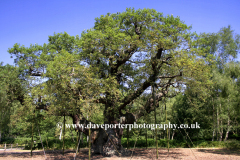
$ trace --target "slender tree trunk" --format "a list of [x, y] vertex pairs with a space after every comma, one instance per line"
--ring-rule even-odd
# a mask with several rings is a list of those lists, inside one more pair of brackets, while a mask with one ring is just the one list
[[[155, 89], [154, 84], [153, 83], [152, 88], [152, 93], [153, 99], [154, 111], [155, 125], [155, 127], [157, 122], [156, 121], [156, 107], [155, 92], [154, 88]], [[157, 128], [155, 128], [155, 134], [156, 148], [156, 157], [158, 160], [158, 147], [157, 132]]]
[[148, 144], [147, 139], [148, 141], [147, 129], [146, 132], [145, 136], [146, 142], [146, 150], [148, 148]]
[[228, 119], [227, 130], [224, 141], [226, 141], [228, 138], [229, 130], [230, 126], [229, 128], [230, 124], [230, 121], [228, 116]]
[[[31, 142], [31, 158], [32, 156], [33, 144], [33, 140], [34, 126], [34, 119], [32, 122], [32, 135], [31, 139], [32, 137]], [[32, 117], [33, 119], [33, 116]]]
[[[169, 129], [169, 130], [168, 134], [169, 132], [168, 139], [169, 141], [170, 139], [171, 133], [170, 135], [171, 131], [171, 129]], [[168, 145], [169, 145], [169, 144], [168, 143]]]
[[47, 148], [48, 149], [49, 149], [48, 142], [48, 136], [46, 140]]
[[217, 138], [217, 141], [219, 141], [219, 135], [220, 131], [219, 124], [219, 110], [218, 112], [219, 109], [217, 107], [217, 136], [216, 134]]
[[220, 137], [219, 141], [222, 141], [223, 136], [223, 132], [222, 119], [221, 120], [221, 126]]
[[172, 137], [171, 139], [173, 140], [174, 138], [175, 130], [173, 130]]
[[129, 149], [129, 126], [127, 126], [127, 149]]
[[[77, 153], [80, 152], [81, 141], [80, 132], [79, 130], [77, 133], [77, 145], [76, 145], [78, 149], [77, 152]], [[82, 131], [81, 134], [82, 136]], [[80, 144], [79, 142], [80, 140]]]
[[213, 108], [213, 113], [212, 117], [213, 123], [213, 130], [212, 141], [214, 141], [215, 129], [215, 123], [214, 119], [215, 121], [214, 116], [214, 101], [212, 96]]
[[[169, 137], [168, 133], [168, 129], [167, 127], [166, 135], [167, 139], [167, 143], [168, 151], [169, 153], [169, 140], [168, 135]], [[166, 125], [167, 123], [167, 115], [166, 104], [166, 100], [165, 102], [165, 111], [166, 121]]]
[[64, 154], [64, 149], [65, 145], [64, 147], [65, 134], [65, 112], [64, 114], [64, 119], [63, 132], [63, 156]]
[[91, 160], [91, 128], [89, 128], [89, 160]]
[[[2, 134], [1, 129], [2, 131], [2, 122], [0, 125], [0, 144], [1, 142]], [[2, 112], [0, 112], [1, 114], [0, 120], [3, 121], [2, 114]]]
[[229, 98], [228, 101], [228, 116], [227, 129], [224, 141], [226, 141], [228, 138], [228, 136], [230, 128], [230, 119], [229, 106]]
[[43, 144], [40, 133], [39, 127], [37, 121], [36, 122], [38, 131], [40, 139], [44, 153], [45, 157], [45, 159], [47, 159], [46, 156]]
[[[89, 141], [89, 135], [87, 135], [87, 144]], [[87, 116], [87, 121], [88, 119], [88, 114]]]
[[214, 127], [213, 132], [212, 141], [214, 141], [215, 129]]
[[[80, 151], [81, 146], [84, 146], [83, 145], [83, 136], [81, 131], [81, 140], [79, 148], [79, 153]], [[82, 142], [82, 145], [81, 144]]]
[[[220, 141], [222, 141], [223, 134], [223, 130], [222, 117], [220, 117], [220, 124], [221, 122], [220, 126], [220, 130], [219, 135], [220, 133], [219, 137], [220, 135], [219, 140]], [[219, 114], [221, 115], [221, 104], [220, 102]]]
[[[80, 132], [81, 131], [77, 131], [77, 142], [76, 140], [77, 144], [76, 142], [76, 148], [80, 147], [78, 146], [79, 144]], [[75, 152], [78, 153], [78, 150]]]

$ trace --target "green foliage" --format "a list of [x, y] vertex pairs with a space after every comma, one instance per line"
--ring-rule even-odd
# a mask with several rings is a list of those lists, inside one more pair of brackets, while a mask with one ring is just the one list
[[25, 87], [25, 83], [23, 80], [19, 79], [20, 72], [18, 68], [9, 65], [3, 66], [1, 62], [0, 67], [0, 80], [1, 78], [0, 85], [0, 120], [1, 118], [0, 127], [0, 132], [5, 133], [5, 136], [10, 134], [10, 128], [9, 124], [11, 120], [11, 115], [14, 114], [16, 109], [20, 107], [23, 104], [25, 91], [26, 91]]
[[[152, 102], [151, 95], [148, 91], [152, 84], [156, 84], [156, 94], [157, 102], [157, 122], [161, 124], [166, 122], [192, 124], [196, 122], [200, 123], [201, 129], [187, 129], [183, 132], [176, 130], [174, 140], [169, 141], [171, 147], [187, 147], [192, 145], [188, 138], [185, 142], [186, 131], [194, 141], [194, 145], [200, 147], [220, 146], [229, 148], [230, 144], [238, 148], [238, 141], [226, 143], [208, 142], [211, 138], [221, 140], [229, 133], [239, 134], [240, 111], [239, 107], [240, 79], [240, 67], [239, 62], [234, 62], [240, 48], [240, 36], [234, 33], [230, 26], [222, 28], [216, 33], [203, 33], [199, 35], [190, 31], [191, 27], [186, 25], [179, 17], [165, 16], [153, 9], [139, 9], [129, 8], [124, 12], [120, 13], [103, 15], [95, 19], [95, 23], [93, 28], [82, 32], [81, 36], [71, 36], [66, 33], [56, 33], [48, 38], [48, 43], [41, 45], [36, 44], [26, 47], [17, 43], [7, 51], [14, 56], [16, 67], [0, 64], [0, 98], [1, 96], [0, 111], [1, 118], [0, 131], [9, 137], [14, 136], [23, 137], [27, 139], [16, 139], [14, 143], [23, 143], [30, 142], [27, 138], [31, 136], [33, 126], [34, 137], [36, 141], [35, 148], [41, 148], [38, 135], [40, 131], [44, 145], [53, 148], [61, 148], [62, 142], [55, 143], [56, 139], [60, 133], [60, 129], [56, 127], [57, 122], [63, 122], [63, 115], [77, 114], [96, 123], [111, 123], [115, 120], [119, 120], [120, 114], [133, 113], [138, 116], [138, 123], [153, 123]], [[65, 148], [74, 148], [75, 144], [71, 142], [72, 137], [76, 137], [76, 132], [71, 133], [70, 130], [66, 130]], [[133, 147], [137, 133], [142, 137], [146, 132], [152, 136], [152, 132], [133, 129], [130, 133], [131, 138], [129, 144]], [[143, 137], [136, 142], [136, 147], [143, 147], [147, 144]], [[159, 147], [166, 147], [168, 142], [165, 138], [158, 141]], [[148, 139], [148, 146], [155, 146], [154, 139]], [[166, 131], [158, 130], [160, 137], [165, 137]], [[35, 111], [36, 107], [48, 109], [48, 111], [41, 110]], [[126, 138], [122, 138], [122, 145], [126, 146]], [[67, 119], [67, 123], [72, 123], [71, 119]], [[166, 104], [166, 114], [164, 110]], [[165, 118], [167, 112], [167, 121]], [[10, 141], [5, 139], [6, 143]]]
[[[236, 149], [240, 149], [240, 142], [235, 140], [230, 140], [226, 142], [212, 141], [201, 140], [199, 141], [194, 141], [193, 143], [180, 140], [169, 140], [169, 147], [172, 148], [190, 148], [188, 147], [195, 148], [219, 148]], [[139, 138], [141, 139], [138, 139], [136, 144], [135, 147], [138, 148], [145, 148], [146, 146], [146, 140], [143, 138]], [[161, 148], [167, 148], [167, 139], [162, 139], [158, 140], [158, 146]], [[154, 139], [149, 138], [148, 141], [148, 147], [155, 147], [156, 144]], [[134, 148], [134, 145], [136, 140], [130, 138], [129, 141], [129, 146], [130, 148]], [[122, 145], [125, 149], [127, 146], [127, 138], [122, 138]]]

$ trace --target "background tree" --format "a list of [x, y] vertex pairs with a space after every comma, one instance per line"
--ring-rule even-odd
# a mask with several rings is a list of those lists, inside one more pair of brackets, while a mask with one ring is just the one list
[[0, 103], [0, 117], [1, 121], [0, 126], [0, 143], [2, 138], [11, 137], [8, 135], [13, 134], [13, 130], [11, 126], [9, 126], [9, 125], [12, 120], [10, 115], [14, 114], [15, 110], [22, 105], [24, 101], [25, 87], [25, 82], [21, 79], [19, 79], [20, 72], [18, 68], [9, 65], [3, 66], [3, 63], [0, 63], [0, 80], [1, 78], [0, 85], [1, 85], [0, 92], [0, 98], [1, 96]]
[[233, 106], [237, 106], [238, 102], [236, 99], [238, 96], [239, 91], [237, 86], [238, 78], [238, 72], [239, 62], [234, 62], [235, 58], [236, 58], [239, 51], [239, 35], [234, 33], [230, 26], [224, 27], [217, 33], [203, 33], [196, 38], [196, 48], [205, 48], [206, 51], [212, 55], [208, 57], [215, 61], [210, 61], [209, 65], [211, 68], [211, 76], [208, 80], [210, 81], [212, 85], [205, 85], [207, 84], [199, 85], [188, 85], [187, 89], [184, 92], [184, 94], [179, 96], [179, 100], [175, 102], [174, 106], [177, 112], [177, 116], [182, 121], [187, 120], [201, 122], [201, 126], [205, 126], [196, 134], [194, 130], [189, 131], [192, 138], [194, 139], [194, 135], [202, 138], [209, 139], [211, 133], [213, 142], [215, 136], [220, 141], [228, 138], [230, 128], [234, 127], [230, 124], [234, 124], [230, 117], [238, 110]]

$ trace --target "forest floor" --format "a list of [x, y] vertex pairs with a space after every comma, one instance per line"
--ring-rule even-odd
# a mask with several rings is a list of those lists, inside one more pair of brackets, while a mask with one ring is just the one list
[[[177, 160], [210, 160], [208, 159], [215, 160], [240, 160], [240, 152], [239, 150], [217, 149], [207, 148], [203, 149], [203, 148], [199, 149], [195, 148], [194, 149], [184, 148], [171, 148], [168, 154], [168, 150], [165, 148], [160, 148], [159, 151], [159, 155], [158, 159]], [[140, 148], [133, 150], [134, 149], [129, 149], [131, 150], [133, 154], [129, 156], [125, 157], [104, 157], [100, 155], [92, 155], [91, 158], [92, 160], [96, 159], [107, 160], [129, 160], [127, 159], [138, 160], [143, 159], [145, 160], [156, 159], [156, 149], [151, 148], [147, 149], [138, 149]], [[27, 159], [38, 160], [43, 160], [45, 159], [44, 152], [42, 151], [34, 151], [33, 153], [33, 157], [31, 157], [30, 152], [29, 150], [8, 150], [6, 151], [0, 150], [0, 160], [15, 160], [19, 159], [23, 160]], [[62, 151], [46, 151], [46, 154], [47, 160], [73, 160], [75, 155], [74, 151], [68, 150], [66, 150], [64, 155], [62, 155]], [[80, 153], [77, 154], [76, 159], [77, 160], [81, 159], [87, 160], [88, 158], [88, 149], [81, 149]]]

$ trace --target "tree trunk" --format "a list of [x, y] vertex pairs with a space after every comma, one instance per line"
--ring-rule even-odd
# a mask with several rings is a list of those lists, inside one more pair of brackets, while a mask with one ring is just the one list
[[213, 107], [213, 113], [212, 117], [213, 123], [213, 130], [212, 141], [214, 141], [215, 130], [215, 126], [214, 115], [214, 101], [212, 97]]
[[[78, 153], [79, 151], [80, 153], [81, 141], [82, 140], [80, 136], [80, 132], [78, 130], [77, 135], [77, 143], [76, 148], [78, 148], [76, 152]], [[82, 132], [81, 133], [82, 135]]]
[[221, 120], [221, 126], [220, 137], [219, 141], [222, 141], [223, 136], [223, 132], [222, 119]]
[[65, 112], [64, 114], [64, 118], [63, 131], [63, 147], [62, 145], [63, 149], [63, 152], [62, 152], [64, 156], [64, 149], [65, 145], [64, 147], [65, 143], [64, 145], [65, 141], [64, 143], [65, 139]]
[[34, 123], [32, 121], [32, 130], [31, 143], [31, 158], [32, 156], [33, 144], [33, 125]]
[[[81, 131], [81, 137], [80, 135], [81, 139], [81, 140], [79, 148], [79, 153], [80, 151], [81, 146], [84, 146], [83, 145], [83, 136]], [[82, 142], [82, 145], [81, 144]]]
[[168, 138], [168, 140], [170, 140], [171, 134], [170, 133], [171, 129], [169, 129], [168, 135], [169, 133]]
[[[1, 144], [2, 132], [2, 123], [0, 126], [0, 142]], [[0, 120], [3, 121], [3, 117], [1, 112], [1, 115]]]
[[49, 149], [48, 142], [48, 136], [46, 140], [47, 148], [48, 149]]
[[145, 137], [146, 141], [146, 150], [148, 147], [148, 141], [147, 143], [148, 138], [147, 133], [147, 129], [146, 131]]
[[90, 141], [91, 135], [91, 128], [89, 128], [89, 160], [91, 160], [91, 139]]
[[218, 107], [217, 110], [217, 133], [216, 138], [217, 136], [217, 141], [219, 141], [219, 135], [220, 131], [219, 124], [219, 118]]
[[228, 138], [229, 131], [230, 121], [228, 116], [228, 119], [227, 130], [224, 141], [226, 141]]
[[[220, 135], [219, 141], [222, 141], [223, 135], [223, 129], [222, 118], [220, 116], [220, 123], [221, 121], [219, 133]], [[220, 102], [219, 114], [221, 115], [221, 104]]]
[[[154, 117], [155, 123], [154, 121], [155, 125], [155, 127], [157, 123], [156, 116], [156, 105], [155, 92], [154, 88], [155, 89], [154, 84], [153, 83], [152, 88], [152, 95], [153, 99], [154, 111]], [[158, 160], [158, 147], [157, 132], [157, 128], [155, 128], [155, 139], [156, 143], [155, 141], [156, 145], [156, 157]], [[166, 108], [165, 109], [166, 111]]]
[[172, 137], [171, 139], [173, 140], [174, 138], [175, 130], [173, 130]]
[[0, 129], [0, 144], [1, 142], [1, 127]]
[[[116, 123], [116, 128], [114, 127], [110, 127], [106, 130], [103, 128], [91, 128], [91, 138], [89, 139], [92, 143], [91, 148], [94, 154], [101, 154], [105, 156], [111, 156], [115, 155], [119, 156], [125, 154], [123, 155], [127, 155], [131, 153], [131, 152], [124, 149], [123, 148], [121, 144], [121, 140], [123, 132], [123, 128], [119, 128], [118, 126], [119, 122], [121, 124], [133, 124], [134, 120], [133, 122], [134, 116], [130, 113], [126, 113], [122, 119], [122, 117], [118, 118], [120, 119], [119, 121], [115, 120], [114, 122], [108, 123], [105, 122], [105, 124], [109, 124], [114, 126]], [[73, 119], [73, 124], [82, 124], [86, 125], [90, 124], [90, 122], [84, 118], [80, 119], [78, 115], [70, 115]], [[90, 134], [88, 133], [89, 129], [87, 128], [75, 128], [86, 135]], [[92, 126], [94, 123], [91, 122]]]
[[[76, 140], [77, 144], [76, 142], [76, 148], [80, 147], [79, 146], [80, 133], [81, 132], [77, 131], [77, 142]], [[76, 152], [77, 154], [78, 152], [78, 148]]]
[[111, 156], [115, 155], [119, 156], [123, 153], [123, 149], [121, 145], [121, 139], [122, 135], [116, 130], [119, 130], [114, 128], [110, 128], [106, 130], [103, 129], [99, 129], [99, 131], [92, 134], [92, 136], [95, 136], [96, 138], [95, 140], [93, 137], [92, 142], [92, 148], [95, 154], [101, 154], [105, 156]]
[[127, 149], [129, 149], [129, 126], [127, 126]]
[[214, 127], [213, 130], [212, 141], [214, 141], [215, 129]]
[[230, 119], [229, 106], [229, 98], [228, 101], [228, 116], [227, 129], [224, 141], [226, 141], [228, 138], [228, 136], [230, 128]]
[[[167, 141], [168, 153], [169, 151], [169, 134], [168, 133], [169, 131], [167, 127], [166, 132]], [[166, 103], [166, 99], [165, 101], [165, 114], [166, 118], [165, 116], [166, 120], [166, 125], [167, 123], [167, 116]]]

